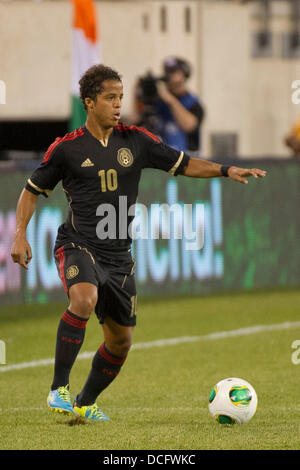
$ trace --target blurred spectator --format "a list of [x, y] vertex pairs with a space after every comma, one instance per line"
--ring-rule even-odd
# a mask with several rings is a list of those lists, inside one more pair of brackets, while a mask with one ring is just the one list
[[299, 116], [292, 128], [290, 132], [286, 135], [285, 140], [285, 144], [293, 151], [294, 155], [296, 155], [300, 157], [300, 114]]
[[164, 77], [156, 78], [150, 73], [140, 79], [137, 85], [135, 95], [135, 106], [133, 119], [137, 125], [143, 125], [147, 128], [160, 136], [164, 142], [174, 148], [186, 151], [195, 156], [199, 156], [201, 151], [201, 126], [204, 116], [204, 109], [198, 97], [191, 93], [188, 89], [187, 82], [191, 74], [190, 66], [185, 60], [174, 57], [169, 57], [164, 62]]

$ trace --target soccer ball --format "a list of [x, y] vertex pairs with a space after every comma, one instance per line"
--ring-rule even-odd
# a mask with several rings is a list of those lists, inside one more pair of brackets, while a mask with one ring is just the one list
[[209, 396], [209, 403], [208, 407], [211, 414], [220, 424], [232, 424], [237, 423], [241, 424], [246, 423], [254, 416], [257, 406], [257, 394], [251, 384], [244, 380], [239, 378], [229, 378], [219, 381], [213, 388]]

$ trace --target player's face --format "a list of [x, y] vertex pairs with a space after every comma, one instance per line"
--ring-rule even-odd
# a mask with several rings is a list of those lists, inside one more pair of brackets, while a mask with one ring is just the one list
[[98, 122], [102, 127], [107, 128], [113, 127], [117, 125], [120, 118], [123, 94], [123, 86], [120, 81], [112, 80], [105, 80], [102, 85], [103, 87], [103, 91], [97, 95], [93, 110], [95, 117]]
[[167, 87], [171, 93], [172, 93], [176, 96], [180, 96], [186, 92], [186, 79], [184, 73], [180, 70], [178, 70], [173, 72], [168, 76], [167, 83]]

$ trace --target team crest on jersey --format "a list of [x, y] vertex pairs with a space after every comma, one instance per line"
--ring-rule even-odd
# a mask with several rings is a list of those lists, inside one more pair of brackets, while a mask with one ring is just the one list
[[74, 278], [78, 275], [79, 271], [79, 268], [75, 265], [70, 265], [72, 266], [68, 267], [66, 274], [67, 279], [69, 279], [69, 280]]
[[121, 166], [128, 167], [132, 165], [134, 159], [130, 149], [126, 148], [120, 148], [118, 151], [117, 155], [117, 159]]

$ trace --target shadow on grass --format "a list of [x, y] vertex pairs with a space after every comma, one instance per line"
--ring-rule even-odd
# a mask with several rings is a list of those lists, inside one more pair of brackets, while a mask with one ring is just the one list
[[70, 426], [84, 425], [88, 424], [86, 420], [79, 416], [74, 417], [66, 421], [58, 421], [55, 423], [59, 424], [62, 424]]

